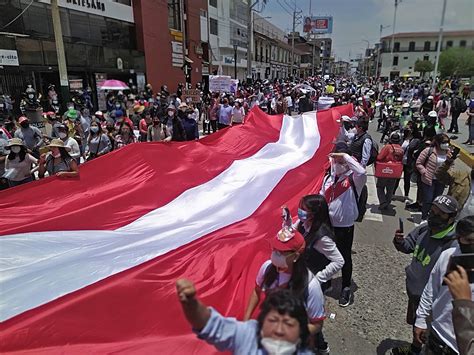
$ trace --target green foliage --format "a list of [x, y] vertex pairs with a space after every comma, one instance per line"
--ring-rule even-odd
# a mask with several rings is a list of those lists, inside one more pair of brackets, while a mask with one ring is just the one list
[[430, 72], [434, 70], [434, 64], [432, 63], [428, 60], [417, 60], [415, 63], [414, 71], [419, 72], [423, 75], [422, 76], [426, 73]]
[[474, 75], [474, 50], [465, 48], [450, 48], [441, 52], [439, 64], [439, 70], [442, 78], [453, 76], [462, 77], [469, 77]]

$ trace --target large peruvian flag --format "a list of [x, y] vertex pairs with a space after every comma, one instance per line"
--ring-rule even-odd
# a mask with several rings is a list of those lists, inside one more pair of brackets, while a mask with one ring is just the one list
[[0, 322], [0, 352], [46, 353], [119, 353], [206, 354], [214, 352], [214, 348], [196, 338], [183, 316], [174, 285], [176, 278], [187, 277], [195, 282], [201, 299], [224, 314], [242, 318], [260, 264], [270, 256], [269, 241], [281, 227], [280, 207], [286, 203], [294, 214], [301, 196], [318, 191], [339, 126], [336, 120], [343, 114], [351, 116], [353, 106], [343, 106], [326, 111], [307, 113], [297, 117], [267, 115], [256, 108], [251, 112], [245, 125], [224, 130], [195, 142], [134, 144], [81, 166], [80, 179], [64, 180], [52, 177], [3, 192], [0, 196]]

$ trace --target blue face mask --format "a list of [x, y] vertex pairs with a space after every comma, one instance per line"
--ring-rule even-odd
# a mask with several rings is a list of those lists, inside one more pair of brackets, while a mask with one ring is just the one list
[[300, 221], [305, 222], [308, 218], [310, 214], [310, 213], [306, 211], [301, 209], [302, 208], [298, 208], [298, 217]]

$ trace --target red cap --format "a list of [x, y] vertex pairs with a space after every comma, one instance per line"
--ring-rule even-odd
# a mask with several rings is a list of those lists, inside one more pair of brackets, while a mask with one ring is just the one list
[[23, 123], [21, 122], [29, 121], [27, 117], [25, 116], [21, 116], [19, 119], [19, 124]]
[[275, 237], [270, 240], [270, 243], [273, 249], [279, 251], [296, 251], [300, 252], [304, 250], [306, 244], [304, 238], [298, 231], [284, 227], [279, 231]]

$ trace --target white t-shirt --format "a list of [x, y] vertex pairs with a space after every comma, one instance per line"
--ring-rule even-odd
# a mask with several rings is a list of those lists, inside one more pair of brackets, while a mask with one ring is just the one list
[[31, 172], [32, 164], [37, 164], [37, 159], [31, 155], [27, 153], [24, 160], [20, 162], [19, 155], [17, 154], [14, 160], [9, 160], [8, 157], [6, 158], [5, 165], [6, 174], [8, 175], [8, 179], [12, 181], [21, 181], [31, 176]]
[[244, 110], [241, 106], [240, 108], [233, 107], [232, 114], [233, 116], [232, 121], [235, 123], [242, 123], [244, 118]]
[[[308, 296], [305, 302], [307, 312], [310, 323], [318, 322], [325, 319], [324, 300], [324, 296], [321, 289], [320, 284], [316, 277], [308, 270]], [[291, 278], [291, 275], [287, 273], [278, 273], [277, 279], [269, 288], [265, 289], [266, 291], [287, 285]], [[271, 265], [271, 260], [267, 260], [262, 265], [256, 277], [256, 284], [262, 289], [266, 269]]]
[[71, 149], [69, 152], [70, 156], [74, 159], [75, 159], [79, 158], [81, 154], [79, 145], [75, 139], [71, 137], [68, 137], [64, 142], [65, 146], [70, 148]]

